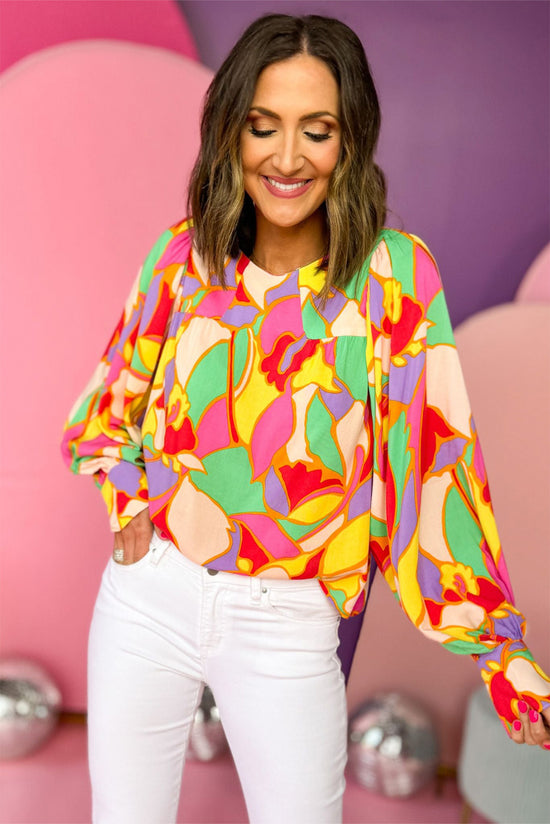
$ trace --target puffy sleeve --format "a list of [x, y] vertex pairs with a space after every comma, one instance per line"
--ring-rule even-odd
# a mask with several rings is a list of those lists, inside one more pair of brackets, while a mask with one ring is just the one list
[[181, 262], [187, 257], [191, 243], [188, 222], [183, 222], [163, 233], [150, 252], [139, 272], [121, 316], [99, 363], [87, 385], [73, 407], [65, 424], [62, 445], [62, 457], [74, 473], [92, 476], [100, 489], [108, 510], [111, 529], [118, 532], [136, 515], [148, 506], [148, 489], [142, 449], [141, 426], [153, 377], [182, 270]]
[[437, 267], [426, 246], [417, 238], [387, 229], [371, 260], [369, 275], [368, 317], [371, 333], [368, 356], [369, 386], [373, 417], [375, 453], [372, 501], [372, 551], [378, 565], [409, 619], [426, 636], [445, 645], [451, 652], [473, 655], [501, 720], [508, 727], [517, 716], [517, 703], [521, 698], [538, 711], [550, 704], [550, 681], [534, 660], [523, 640], [525, 618], [516, 608], [493, 514], [485, 466], [468, 399]]

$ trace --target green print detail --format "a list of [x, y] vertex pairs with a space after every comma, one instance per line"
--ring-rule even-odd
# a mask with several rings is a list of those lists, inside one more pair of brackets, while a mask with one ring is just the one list
[[233, 348], [233, 387], [237, 386], [242, 376], [246, 363], [248, 354], [249, 340], [246, 329], [241, 329], [234, 335]]
[[189, 475], [194, 485], [215, 501], [229, 515], [234, 515], [245, 512], [266, 512], [263, 497], [263, 487], [261, 483], [252, 481], [252, 469], [246, 449], [242, 447], [233, 447], [219, 450], [203, 458], [202, 462], [205, 469], [205, 473], [194, 470], [189, 471]]
[[298, 542], [321, 525], [325, 519], [321, 519], [313, 523], [303, 524], [299, 524], [286, 519], [279, 519], [278, 522], [280, 526], [284, 531], [293, 541]]
[[153, 276], [155, 269], [155, 264], [159, 261], [163, 254], [166, 247], [173, 237], [172, 231], [166, 230], [161, 236], [154, 245], [143, 265], [139, 283], [139, 293], [146, 294]]
[[144, 461], [141, 449], [138, 445], [133, 446], [122, 446], [120, 452], [122, 460], [130, 462], [140, 467], [144, 467]]
[[[467, 496], [469, 501], [472, 506], [474, 506], [473, 498], [471, 494], [469, 485], [468, 480], [468, 476], [462, 464], [458, 464], [456, 468], [456, 474], [460, 481], [461, 487]], [[470, 447], [467, 448], [470, 449]]]
[[336, 338], [335, 357], [335, 372], [346, 386], [351, 396], [356, 400], [366, 402], [368, 395], [368, 376], [366, 358], [366, 337], [354, 336], [345, 336]]
[[373, 537], [387, 537], [387, 524], [371, 516], [370, 521], [370, 535]]
[[454, 653], [464, 655], [482, 654], [487, 653], [487, 649], [483, 644], [472, 641], [454, 640], [445, 643], [445, 648]]
[[414, 278], [414, 248], [411, 240], [401, 235], [393, 233], [391, 242], [387, 237], [387, 246], [392, 265], [392, 273], [395, 280], [401, 284], [402, 294], [407, 294], [415, 297]]
[[342, 611], [346, 598], [346, 593], [339, 589], [334, 588], [326, 581], [324, 581], [325, 585], [326, 585], [331, 597], [334, 601], [340, 611]]
[[454, 338], [443, 291], [439, 291], [429, 305], [426, 315], [428, 320], [427, 341], [427, 346], [433, 346], [439, 344], [455, 345]]
[[302, 321], [305, 334], [308, 339], [318, 340], [327, 337], [327, 333], [325, 321], [321, 318], [312, 302], [311, 296], [309, 296], [302, 308]]
[[454, 487], [449, 490], [446, 500], [444, 515], [445, 532], [448, 545], [453, 556], [458, 557], [462, 563], [472, 568], [476, 576], [487, 576], [487, 571], [480, 548], [480, 543], [483, 537], [478, 525], [473, 519], [458, 490]]
[[227, 367], [229, 346], [227, 342], [221, 342], [216, 345], [205, 354], [195, 368], [188, 380], [186, 387], [187, 396], [190, 406], [188, 415], [196, 428], [203, 413], [214, 400], [225, 394], [227, 387]]
[[396, 500], [395, 525], [399, 524], [402, 503], [402, 499], [406, 484], [411, 460], [411, 456], [409, 450], [410, 427], [406, 425], [406, 413], [402, 412], [391, 428], [389, 437], [388, 450], [389, 458], [392, 464], [395, 481]]
[[190, 300], [190, 308], [193, 309], [197, 307], [197, 306], [202, 300], [208, 292], [208, 290], [204, 288], [200, 289], [194, 293]]
[[343, 468], [341, 458], [335, 443], [334, 435], [331, 431], [333, 419], [320, 399], [315, 395], [308, 409], [306, 420], [306, 436], [309, 447], [311, 453], [318, 455], [324, 465], [339, 474], [343, 474]]

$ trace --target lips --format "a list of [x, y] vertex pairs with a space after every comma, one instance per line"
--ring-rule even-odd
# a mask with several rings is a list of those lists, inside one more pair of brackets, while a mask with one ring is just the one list
[[270, 193], [278, 197], [289, 198], [300, 196], [309, 189], [314, 180], [310, 179], [283, 178], [267, 176], [261, 176], [262, 181]]

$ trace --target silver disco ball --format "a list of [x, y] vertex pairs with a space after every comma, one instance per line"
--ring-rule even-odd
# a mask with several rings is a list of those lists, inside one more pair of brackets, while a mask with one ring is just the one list
[[0, 659], [0, 759], [12, 759], [24, 756], [36, 749], [48, 738], [56, 725], [61, 705], [61, 693], [48, 674], [38, 664], [22, 659]]
[[194, 720], [191, 730], [187, 758], [191, 760], [206, 761], [212, 760], [225, 752], [229, 748], [221, 722], [220, 715], [214, 697], [209, 687], [205, 685], [200, 705], [196, 711]]
[[405, 797], [414, 794], [433, 778], [438, 762], [438, 741], [433, 722], [427, 712], [411, 700], [397, 693], [377, 694], [361, 705], [350, 717], [348, 740], [348, 759], [351, 771], [358, 782], [368, 789], [390, 797]]

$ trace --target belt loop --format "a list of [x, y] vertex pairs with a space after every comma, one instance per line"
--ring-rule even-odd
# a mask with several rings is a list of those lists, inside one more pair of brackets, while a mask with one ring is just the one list
[[257, 602], [261, 600], [261, 589], [262, 583], [261, 579], [257, 576], [250, 576], [251, 590], [251, 594], [252, 600]]
[[151, 564], [157, 565], [168, 548], [171, 544], [171, 540], [161, 539], [154, 531], [153, 534], [150, 545], [151, 552], [150, 559]]

